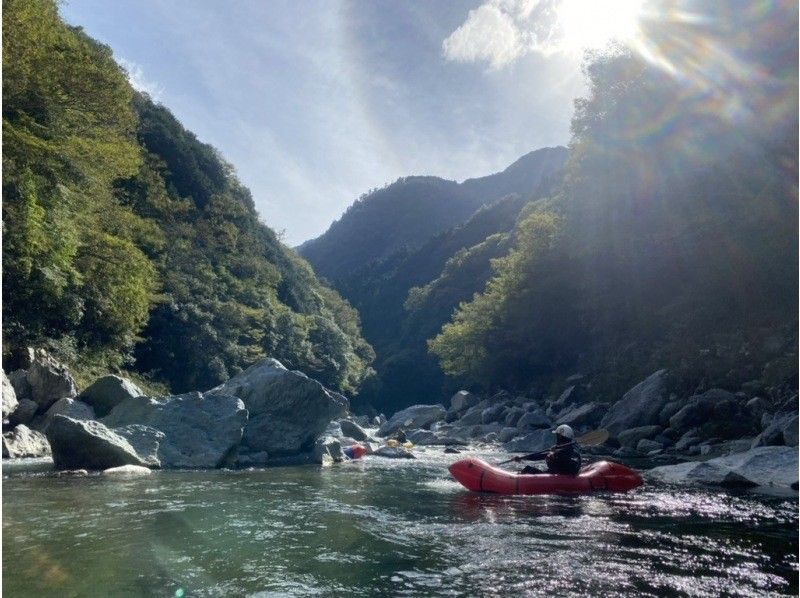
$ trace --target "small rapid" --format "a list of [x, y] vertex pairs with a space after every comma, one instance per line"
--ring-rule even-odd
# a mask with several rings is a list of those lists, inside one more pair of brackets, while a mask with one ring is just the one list
[[[551, 595], [750, 596], [798, 594], [797, 496], [648, 485], [628, 494], [596, 494], [576, 497], [483, 495], [470, 493], [449, 477], [446, 466], [461, 457], [433, 448], [419, 448], [413, 461], [371, 458], [329, 467], [312, 466], [232, 471], [163, 471], [139, 478], [113, 479], [104, 476], [68, 477], [3, 467], [3, 588], [8, 596], [152, 596], [400, 595], [409, 596], [464, 595]], [[471, 453], [497, 462], [499, 454]]]

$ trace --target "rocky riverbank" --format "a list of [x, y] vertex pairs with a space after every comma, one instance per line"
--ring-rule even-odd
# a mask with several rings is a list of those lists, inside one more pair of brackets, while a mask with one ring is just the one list
[[348, 399], [299, 372], [288, 370], [275, 359], [264, 359], [213, 390], [150, 398], [128, 379], [112, 375], [104, 376], [80, 392], [67, 368], [44, 352], [30, 350], [28, 367], [2, 375], [3, 458], [51, 456], [58, 470], [100, 470], [128, 466], [152, 468], [208, 468], [261, 466], [291, 463], [319, 463], [343, 459], [342, 446], [370, 439], [361, 427], [348, 418]]
[[[2, 375], [3, 397], [3, 458], [51, 456], [58, 470], [101, 470], [130, 466], [122, 472], [141, 471], [134, 468], [221, 468], [335, 462], [346, 459], [344, 448], [359, 443], [375, 455], [391, 458], [414, 458], [403, 446], [380, 446], [379, 438], [388, 439], [403, 430], [412, 444], [445, 446], [452, 452], [471, 445], [496, 445], [511, 453], [539, 452], [552, 444], [552, 429], [559, 424], [570, 424], [578, 435], [597, 429], [609, 430], [610, 438], [601, 446], [582, 448], [587, 455], [629, 460], [640, 459], [657, 466], [651, 475], [667, 481], [732, 485], [797, 486], [798, 424], [797, 394], [781, 401], [743, 391], [736, 392], [715, 388], [681, 398], [673, 390], [668, 370], [656, 371], [612, 403], [592, 400], [591, 383], [578, 374], [567, 379], [563, 391], [551, 397], [530, 397], [503, 392], [484, 398], [463, 389], [451, 397], [449, 404], [414, 405], [389, 417], [353, 417], [346, 398], [299, 372], [288, 370], [275, 359], [264, 359], [216, 388], [174, 396], [148, 397], [129, 380], [113, 375], [104, 376], [80, 392], [67, 368], [42, 351], [31, 351], [28, 367]], [[364, 428], [378, 427], [374, 439]]]
[[[420, 445], [464, 445], [477, 442], [499, 444], [510, 453], [537, 452], [546, 449], [553, 441], [551, 430], [559, 424], [570, 424], [579, 435], [598, 428], [609, 430], [610, 436], [603, 446], [582, 448], [586, 454], [621, 459], [641, 459], [666, 466], [653, 471], [665, 480], [698, 483], [788, 486], [798, 488], [798, 410], [796, 393], [783, 401], [742, 391], [734, 392], [716, 388], [682, 397], [672, 391], [669, 371], [659, 369], [612, 403], [592, 401], [591, 384], [578, 374], [567, 380], [567, 386], [557, 397], [533, 398], [502, 392], [485, 399], [467, 391], [460, 391], [451, 398], [449, 408], [439, 405], [415, 405], [393, 415], [377, 432], [388, 437], [402, 428], [410, 441]], [[708, 461], [708, 466], [698, 467], [698, 463]]]

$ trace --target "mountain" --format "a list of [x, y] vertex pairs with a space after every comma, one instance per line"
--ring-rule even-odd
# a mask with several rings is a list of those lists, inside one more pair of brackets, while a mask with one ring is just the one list
[[364, 195], [349, 207], [339, 220], [335, 221], [324, 234], [301, 245], [298, 252], [313, 265], [317, 274], [337, 284], [371, 262], [383, 260], [404, 248], [416, 249], [433, 236], [464, 222], [480, 207], [512, 193], [526, 197], [561, 169], [567, 158], [566, 147], [543, 148], [525, 155], [502, 172], [458, 183], [431, 176], [414, 176], [402, 178], [386, 187]]
[[45, 346], [70, 365], [77, 375], [123, 370], [179, 392], [213, 387], [265, 355], [274, 357], [340, 391], [354, 393], [369, 374], [374, 352], [361, 335], [358, 313], [332, 289], [322, 284], [306, 261], [280, 242], [273, 230], [259, 222], [251, 195], [216, 149], [198, 140], [163, 106], [134, 91], [109, 48], [64, 23], [53, 0], [9, 0], [3, 3], [3, 352], [11, 367], [28, 345]]

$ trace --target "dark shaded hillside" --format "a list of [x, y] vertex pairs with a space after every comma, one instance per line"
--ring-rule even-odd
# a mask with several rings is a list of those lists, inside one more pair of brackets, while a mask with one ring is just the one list
[[562, 147], [541, 149], [526, 155], [502, 172], [476, 179], [470, 179], [460, 184], [435, 177], [405, 177], [386, 187], [361, 197], [323, 235], [300, 246], [299, 251], [313, 266], [317, 273], [338, 285], [352, 276], [354, 272], [376, 260], [382, 260], [407, 246], [412, 250], [419, 247], [434, 235], [466, 221], [480, 206], [491, 203], [512, 192], [527, 197], [543, 182], [560, 170], [567, 158], [567, 150]]
[[53, 0], [8, 0], [3, 3], [3, 259], [3, 355], [13, 363], [28, 345], [46, 346], [77, 371], [121, 369], [138, 372], [177, 391], [210, 388], [264, 356], [273, 356], [339, 390], [355, 392], [369, 372], [373, 351], [361, 336], [358, 313], [333, 290], [321, 284], [305, 261], [282, 244], [270, 228], [260, 223], [250, 194], [215, 148], [199, 141], [167, 109], [134, 92], [109, 49], [62, 22]]

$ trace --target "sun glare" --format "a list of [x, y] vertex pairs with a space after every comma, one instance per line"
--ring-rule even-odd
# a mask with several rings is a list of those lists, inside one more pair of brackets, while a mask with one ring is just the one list
[[564, 0], [558, 11], [558, 23], [563, 36], [563, 45], [565, 49], [578, 53], [587, 50], [601, 49], [613, 40], [624, 44], [633, 40], [639, 29], [639, 21], [642, 11], [643, 0]]

